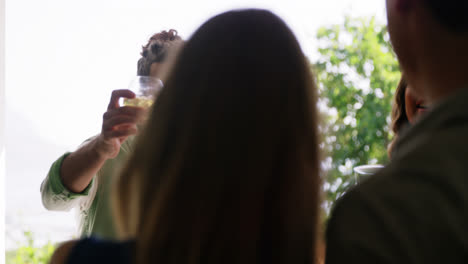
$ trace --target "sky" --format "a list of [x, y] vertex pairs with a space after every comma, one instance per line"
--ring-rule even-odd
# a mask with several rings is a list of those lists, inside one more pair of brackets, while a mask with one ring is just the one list
[[[361, 16], [376, 16], [379, 21], [385, 23], [385, 0], [379, 0], [169, 0], [165, 1], [135, 0], [83, 0], [79, 1], [61, 0], [6, 0], [5, 76], [6, 96], [6, 227], [13, 231], [12, 241], [18, 239], [20, 230], [27, 228], [43, 236], [50, 232], [43, 226], [51, 223], [72, 221], [71, 213], [50, 213], [41, 207], [39, 187], [52, 162], [64, 152], [73, 150], [87, 138], [99, 133], [102, 119], [112, 90], [126, 88], [136, 74], [136, 65], [141, 47], [153, 33], [173, 28], [186, 40], [204, 21], [221, 12], [236, 8], [256, 7], [269, 9], [284, 19], [297, 37], [305, 54], [313, 60], [316, 56], [315, 32], [319, 27], [343, 22], [344, 15]], [[63, 227], [55, 226], [66, 233], [74, 226], [68, 222]], [[13, 244], [7, 238], [7, 248]], [[33, 223], [45, 223], [41, 227]]]

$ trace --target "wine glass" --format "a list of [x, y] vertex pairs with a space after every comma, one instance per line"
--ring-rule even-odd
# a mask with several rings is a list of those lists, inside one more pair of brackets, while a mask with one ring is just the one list
[[160, 91], [163, 86], [163, 84], [161, 80], [157, 78], [148, 76], [138, 76], [132, 80], [128, 88], [136, 94], [135, 98], [123, 98], [123, 106], [133, 106], [147, 108], [151, 107], [154, 101], [156, 96]]

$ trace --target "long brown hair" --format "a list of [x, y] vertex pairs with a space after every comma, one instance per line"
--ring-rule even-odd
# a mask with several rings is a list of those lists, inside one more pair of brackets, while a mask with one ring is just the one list
[[136, 263], [189, 263], [193, 264], [246, 263], [314, 263], [319, 196], [319, 164], [317, 134], [316, 87], [307, 62], [294, 35], [282, 20], [268, 11], [251, 9], [227, 12], [210, 19], [197, 30], [182, 49], [153, 108], [145, 130], [140, 136], [135, 151], [117, 182], [114, 199], [117, 225], [123, 238], [134, 238], [136, 242]]
[[391, 115], [392, 123], [391, 128], [394, 134], [394, 136], [388, 148], [388, 154], [390, 158], [394, 149], [394, 145], [402, 128], [409, 123], [408, 117], [406, 113], [405, 96], [406, 89], [407, 87], [407, 83], [403, 76], [402, 76], [395, 92], [394, 102], [393, 102]]

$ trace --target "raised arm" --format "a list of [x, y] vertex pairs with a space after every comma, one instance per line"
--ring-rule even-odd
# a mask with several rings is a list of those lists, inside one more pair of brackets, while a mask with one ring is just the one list
[[128, 98], [132, 98], [136, 95], [129, 90], [115, 90], [112, 94], [110, 102], [107, 111], [103, 116], [103, 123], [101, 133], [87, 144], [86, 144], [65, 158], [61, 167], [60, 172], [61, 179], [65, 187], [71, 191], [77, 193], [84, 191], [96, 174], [108, 159], [115, 158], [118, 154], [122, 143], [130, 136], [136, 134], [138, 130], [137, 124], [143, 120], [146, 110], [138, 107], [119, 107], [119, 99], [123, 97]]
[[130, 90], [115, 90], [112, 94], [110, 102], [106, 111], [103, 116], [103, 122], [101, 132], [99, 135], [87, 141], [74, 152], [66, 154], [57, 160], [52, 166], [47, 177], [43, 182], [41, 186], [41, 190], [43, 203], [46, 208], [52, 210], [68, 210], [75, 206], [71, 200], [76, 197], [87, 195], [91, 186], [90, 185], [94, 177], [102, 167], [106, 161], [117, 156], [123, 143], [130, 136], [138, 132], [137, 124], [143, 121], [147, 110], [139, 107], [119, 107], [119, 98], [132, 98], [136, 95]]

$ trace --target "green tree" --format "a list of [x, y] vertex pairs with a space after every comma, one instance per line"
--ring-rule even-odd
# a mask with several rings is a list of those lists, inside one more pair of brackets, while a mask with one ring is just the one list
[[383, 165], [388, 161], [387, 152], [387, 147], [392, 137], [390, 130], [391, 119], [390, 115], [394, 92], [401, 75], [397, 61], [390, 44], [388, 34], [385, 26], [376, 22], [375, 18], [354, 18], [346, 17], [343, 25], [333, 25], [319, 29], [317, 36], [319, 44], [319, 59], [315, 62], [313, 67], [317, 77], [320, 97], [319, 104], [323, 117], [323, 122], [320, 127], [323, 137], [323, 143], [321, 147], [325, 157], [323, 164], [326, 173], [324, 180], [324, 186], [326, 197], [326, 209], [350, 187], [355, 184], [355, 175], [352, 169], [357, 165], [378, 163]]
[[35, 246], [33, 234], [29, 231], [25, 231], [24, 236], [26, 237], [27, 241], [26, 245], [23, 245], [16, 250], [12, 251], [7, 251], [5, 255], [5, 260], [6, 264], [46, 264], [50, 262], [50, 259], [56, 247], [56, 245], [50, 242], [45, 245], [38, 247]]

